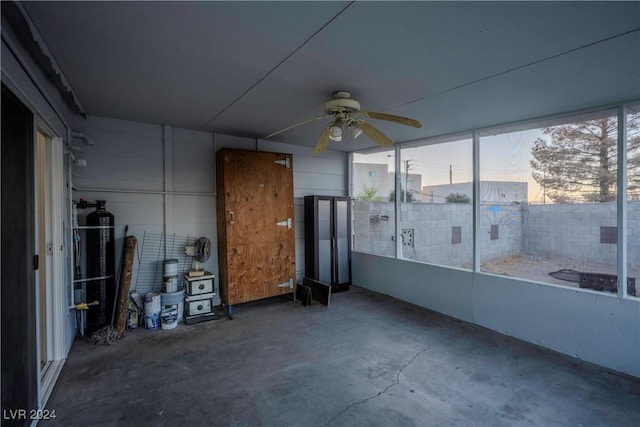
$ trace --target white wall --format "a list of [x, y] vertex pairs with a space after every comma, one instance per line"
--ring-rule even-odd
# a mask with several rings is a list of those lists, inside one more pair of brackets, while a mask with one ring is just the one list
[[[173, 235], [195, 238], [205, 236], [215, 242], [215, 187], [214, 172], [215, 156], [213, 135], [209, 133], [99, 117], [82, 118], [77, 116], [74, 129], [84, 132], [92, 138], [94, 145], [85, 145], [82, 152], [76, 153], [77, 157], [86, 160], [87, 166], [73, 168], [74, 200], [85, 198], [90, 202], [101, 199], [106, 200], [106, 208], [115, 217], [116, 259], [120, 263], [125, 228], [138, 239], [138, 254], [132, 276], [132, 287], [143, 293], [161, 288], [162, 283], [138, 274], [139, 261], [144, 249], [150, 249], [148, 232], [157, 237], [163, 232], [170, 243]], [[162, 250], [155, 257], [161, 273], [163, 260], [183, 253], [183, 247], [175, 248], [173, 254], [170, 247], [154, 245]], [[214, 243], [212, 256], [202, 267], [217, 275], [217, 263]], [[84, 217], [93, 209], [87, 209], [79, 212], [80, 224], [84, 224]]]
[[[86, 147], [77, 156], [87, 160], [87, 168], [74, 168], [73, 181], [78, 191], [74, 192], [74, 201], [82, 197], [90, 200], [107, 199], [106, 209], [115, 215], [116, 235], [116, 260], [120, 259], [124, 227], [128, 225], [130, 235], [136, 236], [141, 247], [144, 233], [165, 233], [169, 235], [198, 237], [203, 236], [211, 240], [212, 255], [203, 266], [218, 278], [215, 179], [215, 152], [223, 147], [253, 150], [289, 153], [293, 155], [296, 252], [297, 275], [300, 280], [304, 273], [304, 243], [303, 196], [312, 194], [345, 195], [347, 191], [347, 154], [328, 151], [319, 156], [313, 155], [311, 148], [254, 139], [99, 117], [77, 118], [75, 122], [76, 129], [90, 135], [95, 145]], [[132, 287], [138, 274], [134, 269]], [[148, 291], [142, 283], [140, 291]], [[165, 169], [165, 158], [169, 162]]]
[[620, 299], [613, 295], [591, 291], [537, 283], [498, 276], [454, 269], [356, 252], [352, 253], [352, 271], [354, 284], [448, 315], [591, 362], [640, 378], [640, 301], [636, 299]]
[[[395, 190], [395, 173], [389, 170], [389, 165], [385, 164], [365, 163], [353, 162], [353, 187], [354, 197], [363, 192], [365, 186], [377, 189], [376, 195], [382, 201], [387, 201], [392, 192]], [[402, 174], [402, 188], [404, 189], [406, 183], [404, 179], [407, 179], [410, 192], [416, 201], [424, 201], [429, 200], [420, 194], [422, 182], [422, 175], [410, 173], [407, 177], [404, 172]]]

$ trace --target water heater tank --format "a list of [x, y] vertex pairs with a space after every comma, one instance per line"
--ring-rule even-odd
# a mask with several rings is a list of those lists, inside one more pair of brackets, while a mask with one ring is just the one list
[[86, 301], [90, 303], [98, 300], [98, 305], [89, 306], [86, 316], [86, 331], [90, 333], [110, 324], [116, 291], [115, 270], [115, 248], [114, 215], [105, 210], [105, 200], [97, 200], [96, 210], [88, 214], [86, 218], [87, 229], [86, 244], [87, 277], [98, 279], [86, 281]]

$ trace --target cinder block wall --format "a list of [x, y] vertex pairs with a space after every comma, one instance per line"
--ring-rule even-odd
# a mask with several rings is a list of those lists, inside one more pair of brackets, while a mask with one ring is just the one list
[[[606, 203], [538, 205], [510, 205], [488, 204], [481, 206], [480, 231], [480, 248], [482, 259], [488, 259], [523, 253], [547, 257], [559, 256], [582, 262], [616, 265], [617, 259], [617, 248], [615, 244], [601, 243], [600, 239], [601, 227], [616, 227], [616, 203]], [[401, 230], [413, 230], [413, 245], [403, 246], [402, 258], [443, 265], [470, 268], [472, 260], [472, 206], [468, 204], [441, 204], [407, 203], [401, 207]], [[390, 202], [370, 202], [356, 201], [354, 205], [354, 250], [391, 257], [395, 257], [395, 244], [394, 237], [395, 217], [394, 204]], [[628, 255], [629, 273], [631, 277], [640, 275], [640, 202], [634, 201], [628, 203]], [[461, 243], [452, 244], [452, 227], [461, 226]], [[491, 225], [498, 225], [498, 239], [491, 240]]]
[[[472, 228], [472, 204], [438, 204], [408, 203], [401, 206], [401, 229], [413, 231], [413, 245], [403, 245], [403, 258], [451, 266], [471, 268], [473, 243]], [[395, 244], [394, 237], [395, 217], [394, 204], [390, 202], [368, 202], [356, 201], [354, 207], [354, 250], [386, 256], [395, 256]], [[522, 245], [522, 224], [521, 205], [481, 205], [481, 223], [480, 243], [483, 258], [501, 257], [520, 253]], [[461, 243], [452, 243], [453, 227], [461, 227]], [[491, 240], [491, 225], [498, 225], [498, 239]]]
[[[523, 251], [527, 253], [538, 254], [549, 257], [560, 256], [583, 262], [617, 264], [617, 248], [616, 244], [601, 243], [600, 239], [601, 227], [617, 227], [617, 210], [615, 201], [606, 203], [572, 204], [540, 205], [530, 205], [523, 208]], [[627, 207], [627, 221], [628, 259], [629, 267], [637, 270], [640, 266], [640, 201], [629, 201]]]

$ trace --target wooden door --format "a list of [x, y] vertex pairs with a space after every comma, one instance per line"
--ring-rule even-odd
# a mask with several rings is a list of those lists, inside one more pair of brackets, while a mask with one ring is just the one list
[[223, 149], [219, 154], [219, 165], [222, 169], [222, 190], [224, 194], [224, 209], [218, 209], [218, 215], [224, 215], [224, 223], [220, 217], [218, 222], [224, 229], [225, 246], [220, 254], [221, 262], [226, 264], [226, 271], [221, 272], [221, 297], [226, 304], [231, 305], [261, 299], [292, 292], [296, 277], [295, 262], [295, 241], [294, 228], [292, 155], [285, 154]]

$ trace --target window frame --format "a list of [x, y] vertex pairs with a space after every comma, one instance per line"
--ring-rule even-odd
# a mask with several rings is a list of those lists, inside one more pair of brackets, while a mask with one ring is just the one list
[[[472, 186], [473, 196], [472, 200], [473, 210], [472, 226], [473, 236], [473, 274], [493, 275], [490, 273], [481, 271], [480, 266], [479, 233], [480, 229], [480, 136], [493, 133], [502, 129], [530, 128], [536, 124], [542, 123], [546, 126], [552, 126], [554, 122], [562, 122], [569, 118], [574, 119], [586, 119], [607, 110], [617, 110], [617, 191], [616, 200], [617, 242], [616, 246], [617, 266], [617, 277], [627, 278], [628, 235], [627, 214], [627, 187], [628, 183], [627, 166], [627, 117], [631, 106], [638, 107], [640, 100], [634, 101], [538, 117], [520, 121], [496, 124], [465, 131], [396, 143], [394, 147], [395, 159], [395, 194], [400, 194], [401, 184], [401, 150], [403, 146], [442, 144], [455, 140], [464, 135], [472, 137], [473, 182]], [[428, 262], [402, 258], [402, 242], [400, 238], [402, 231], [400, 217], [402, 200], [396, 196], [394, 205], [395, 215], [395, 235], [396, 249], [395, 258], [399, 260], [436, 265]], [[354, 201], [353, 184], [353, 155], [375, 151], [375, 149], [367, 149], [348, 152], [348, 188], [350, 196]], [[627, 295], [626, 279], [621, 287], [618, 279], [617, 298], [640, 300], [640, 297]], [[533, 281], [544, 285], [555, 286], [549, 283]], [[454, 270], [458, 268], [447, 266], [441, 266]], [[529, 281], [529, 279], [513, 278], [517, 280]], [[354, 209], [352, 209], [352, 223], [354, 220]]]

